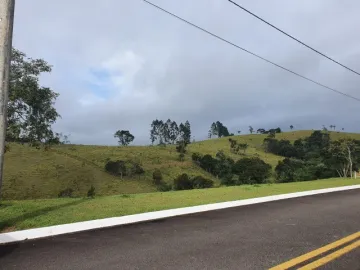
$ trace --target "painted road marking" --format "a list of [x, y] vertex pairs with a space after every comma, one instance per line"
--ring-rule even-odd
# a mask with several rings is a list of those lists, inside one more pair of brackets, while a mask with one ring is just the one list
[[[336, 248], [360, 237], [360, 231], [358, 232], [348, 236], [329, 244], [305, 254], [290, 260], [286, 262], [271, 268], [268, 270], [283, 270], [297, 265], [313, 258], [326, 252]], [[358, 241], [354, 243], [358, 243], [360, 241]], [[305, 268], [308, 269], [312, 269], [310, 268]]]
[[330, 262], [347, 253], [359, 247], [360, 247], [360, 240], [359, 240], [355, 242], [330, 254], [315, 261], [305, 266], [298, 269], [299, 270], [312, 270], [324, 265]]

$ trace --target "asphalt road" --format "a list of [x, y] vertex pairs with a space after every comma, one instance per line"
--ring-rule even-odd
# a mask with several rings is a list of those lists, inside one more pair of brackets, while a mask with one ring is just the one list
[[[267, 269], [349, 235], [360, 231], [360, 190], [353, 190], [260, 204], [173, 218], [163, 220], [75, 234], [5, 246], [0, 246], [0, 269], [25, 269], [29, 270], [56, 269], [92, 269], [96, 270], [131, 269]], [[360, 270], [360, 252], [359, 248], [318, 269]]]

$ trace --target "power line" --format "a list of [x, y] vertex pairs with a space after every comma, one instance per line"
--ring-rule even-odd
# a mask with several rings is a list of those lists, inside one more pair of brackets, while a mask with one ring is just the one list
[[158, 6], [146, 0], [141, 0], [144, 2], [180, 20], [188, 24], [189, 25], [194, 27], [220, 40], [233, 46], [254, 56], [264, 61], [284, 70], [295, 75], [327, 89], [339, 94], [355, 100], [360, 102], [360, 98], [358, 98], [348, 94], [322, 84], [304, 76], [288, 69], [282, 66], [264, 58], [260, 56], [225, 39], [215, 34], [184, 19]]
[[245, 8], [241, 6], [235, 2], [231, 0], [228, 0], [228, 1], [246, 12], [251, 15], [255, 17], [273, 28], [287, 36], [315, 52], [333, 62], [354, 73], [358, 75], [360, 75], [358, 72], [342, 64], [321, 52], [315, 49], [296, 38], [282, 30], [270, 23], [253, 13]]

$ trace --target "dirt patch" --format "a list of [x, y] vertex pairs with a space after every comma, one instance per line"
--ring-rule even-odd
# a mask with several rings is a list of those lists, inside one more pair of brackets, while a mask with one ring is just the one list
[[6, 233], [16, 231], [16, 227], [14, 226], [9, 226], [11, 227], [7, 227], [0, 231], [0, 233]]

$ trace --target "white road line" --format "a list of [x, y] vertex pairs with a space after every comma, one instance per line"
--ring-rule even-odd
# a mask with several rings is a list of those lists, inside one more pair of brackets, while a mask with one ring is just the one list
[[0, 244], [6, 244], [25, 240], [36, 239], [84, 231], [110, 227], [141, 222], [184, 215], [216, 210], [268, 202], [280, 200], [300, 197], [321, 194], [348, 190], [359, 189], [360, 185], [353, 185], [349, 186], [339, 187], [300, 192], [277, 195], [256, 198], [233, 201], [196, 206], [150, 212], [125, 216], [101, 219], [67, 224], [45, 227], [18, 231], [0, 234]]

